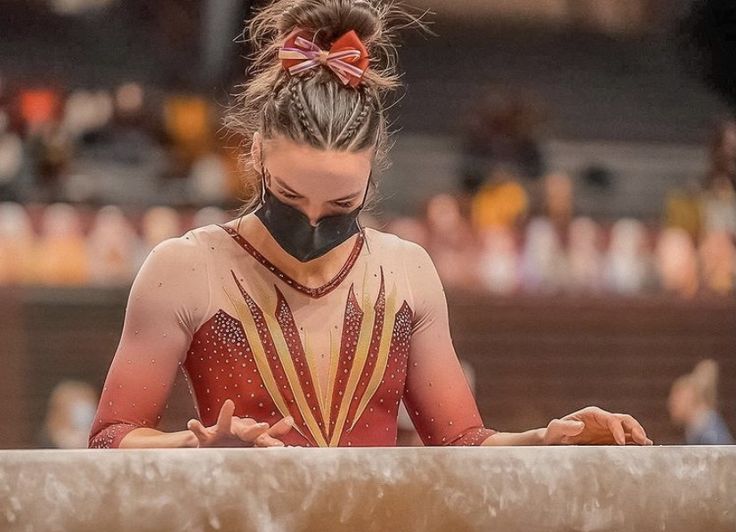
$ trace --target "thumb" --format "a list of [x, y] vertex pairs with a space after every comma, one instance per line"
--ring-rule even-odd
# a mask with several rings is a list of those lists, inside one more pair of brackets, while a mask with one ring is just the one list
[[585, 426], [584, 422], [573, 420], [567, 420], [553, 419], [548, 426], [546, 434], [546, 438], [547, 443], [556, 444], [562, 443], [565, 438], [573, 437], [579, 435], [584, 430]]
[[560, 428], [563, 434], [570, 437], [579, 435], [583, 431], [585, 427], [585, 423], [581, 421], [573, 420], [566, 420], [562, 419], [564, 420], [560, 420]]

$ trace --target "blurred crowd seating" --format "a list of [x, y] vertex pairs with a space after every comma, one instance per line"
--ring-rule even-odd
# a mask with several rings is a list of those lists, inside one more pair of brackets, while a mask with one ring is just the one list
[[216, 136], [222, 114], [211, 100], [195, 94], [159, 91], [136, 83], [125, 83], [112, 90], [63, 90], [48, 87], [10, 86], [0, 77], [0, 200], [54, 202], [165, 204], [204, 206], [227, 204], [238, 192], [237, 154], [224, 148], [224, 142]]
[[608, 295], [628, 295], [668, 293], [685, 298], [703, 295], [733, 296], [736, 271], [736, 249], [731, 235], [725, 232], [708, 232], [697, 245], [684, 229], [676, 227], [654, 227], [637, 220], [627, 218], [601, 224], [588, 217], [573, 218], [562, 232], [549, 217], [534, 217], [522, 226], [510, 227], [501, 225], [475, 231], [462, 215], [456, 199], [446, 194], [430, 200], [427, 220], [400, 217], [389, 224], [389, 231], [424, 245], [431, 255], [445, 286], [470, 290], [484, 289], [496, 295], [510, 295], [521, 293], [553, 295], [562, 293]]
[[[733, 295], [736, 255], [732, 235], [725, 231], [708, 232], [696, 242], [683, 228], [650, 226], [631, 218], [601, 224], [587, 217], [573, 217], [563, 208], [523, 221], [497, 224], [497, 215], [491, 224], [477, 209], [487, 199], [470, 199], [470, 216], [465, 215], [463, 198], [444, 193], [430, 198], [423, 217], [399, 217], [383, 220], [369, 214], [364, 217], [364, 225], [391, 232], [424, 246], [430, 252], [446, 287], [475, 290], [480, 287], [495, 295], [577, 293], [630, 295], [665, 292], [688, 298], [700, 294]], [[128, 210], [112, 205], [97, 207], [62, 203], [22, 205], [6, 201], [0, 204], [0, 285], [18, 284], [124, 286], [130, 283], [149, 251], [163, 239], [178, 236], [189, 229], [230, 220], [230, 212], [215, 206], [196, 210], [157, 206], [142, 210]]]
[[[159, 92], [135, 83], [125, 83], [112, 90], [70, 90], [0, 87], [0, 284], [83, 285], [125, 285], [131, 281], [148, 252], [159, 242], [198, 226], [225, 221], [237, 205], [240, 190], [236, 151], [227, 150], [217, 131], [222, 109], [206, 98], [191, 94]], [[543, 157], [536, 130], [542, 116], [525, 100], [489, 93], [469, 124], [460, 158], [459, 193], [431, 193], [419, 215], [365, 213], [363, 223], [422, 244], [431, 254], [446, 287], [484, 289], [495, 295], [576, 293], [629, 295], [665, 292], [688, 298], [701, 294], [733, 295], [736, 266], [736, 193], [730, 180], [736, 173], [736, 124], [726, 121], [717, 128], [710, 150], [710, 167], [700, 184], [672, 189], [657, 210], [663, 213], [659, 220], [618, 217], [602, 219], [577, 214], [575, 177], [555, 170]], [[597, 182], [608, 177], [604, 172], [588, 177]]]
[[129, 284], [145, 258], [154, 246], [167, 238], [179, 236], [191, 228], [227, 221], [227, 212], [218, 207], [204, 207], [198, 210], [173, 208], [168, 206], [155, 206], [142, 211], [125, 211], [118, 206], [110, 205], [99, 208], [64, 203], [23, 205], [4, 201], [0, 206], [0, 285], [96, 286], [125, 286]]

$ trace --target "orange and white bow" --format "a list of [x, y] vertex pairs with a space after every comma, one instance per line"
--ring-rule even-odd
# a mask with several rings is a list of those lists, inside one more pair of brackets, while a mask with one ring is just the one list
[[279, 50], [278, 58], [282, 60], [282, 65], [290, 74], [295, 75], [323, 65], [331, 69], [345, 85], [357, 87], [362, 79], [369, 65], [369, 57], [366, 49], [354, 30], [349, 31], [334, 42], [329, 51], [322, 49], [312, 41], [304, 31], [296, 28], [286, 39], [283, 46]]

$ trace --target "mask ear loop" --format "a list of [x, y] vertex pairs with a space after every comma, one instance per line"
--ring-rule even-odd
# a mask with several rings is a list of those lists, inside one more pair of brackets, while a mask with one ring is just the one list
[[[369, 254], [371, 253], [370, 245], [365, 233], [364, 227], [361, 224], [359, 218], [356, 218], [356, 223], [358, 226]], [[371, 170], [366, 188], [363, 199], [361, 205], [361, 210], [365, 205], [365, 201], [366, 201], [369, 188], [372, 181], [372, 170]]]
[[[261, 159], [261, 187], [260, 202], [260, 206], [263, 206], [265, 203], [265, 165], [262, 157]], [[244, 216], [241, 216], [238, 221], [236, 230], [240, 233], [240, 225]]]
[[263, 160], [263, 158], [261, 158], [261, 205], [265, 205], [265, 191], [266, 187], [265, 180], [265, 164]]

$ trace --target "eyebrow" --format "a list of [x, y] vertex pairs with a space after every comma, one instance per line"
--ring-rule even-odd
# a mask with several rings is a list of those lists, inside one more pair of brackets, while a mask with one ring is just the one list
[[[299, 196], [304, 196], [284, 183], [278, 178], [272, 174], [270, 174], [272, 178], [280, 187], [293, 194]], [[360, 195], [360, 191], [359, 191], [344, 197], [332, 200], [329, 201], [334, 202], [341, 202], [350, 200], [354, 199]]]

